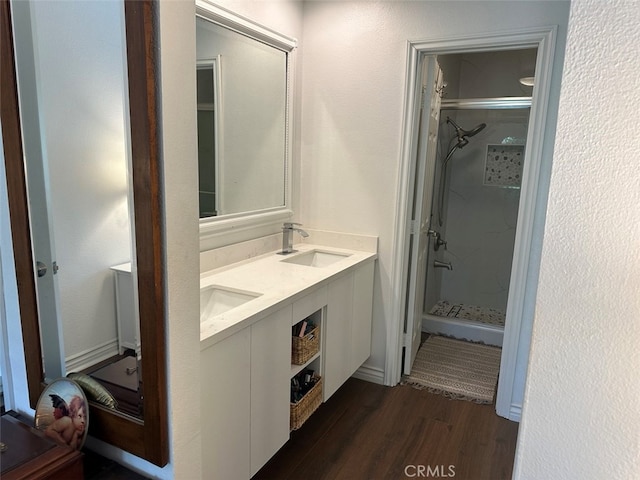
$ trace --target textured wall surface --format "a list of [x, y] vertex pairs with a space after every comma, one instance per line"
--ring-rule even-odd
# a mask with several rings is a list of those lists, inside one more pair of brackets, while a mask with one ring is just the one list
[[553, 169], [523, 417], [520, 432], [515, 479], [640, 479], [640, 360], [638, 345], [640, 334], [640, 178], [637, 148], [640, 143], [640, 89], [637, 77], [640, 72], [637, 46], [640, 41], [640, 10], [638, 2], [603, 2], [599, 0], [579, 0], [572, 3]]

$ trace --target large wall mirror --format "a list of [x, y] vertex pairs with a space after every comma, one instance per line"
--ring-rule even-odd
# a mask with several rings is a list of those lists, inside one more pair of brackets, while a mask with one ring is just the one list
[[196, 0], [197, 105], [200, 218], [201, 236], [231, 228], [272, 219], [276, 222], [290, 215], [290, 169], [289, 164], [291, 148], [289, 136], [292, 59], [296, 41], [203, 0]]
[[[108, 102], [94, 114], [98, 125], [59, 125], [46, 119], [47, 112], [64, 112], [65, 105], [55, 103], [64, 96], [59, 87], [72, 69], [46, 63], [51, 60], [30, 30], [38, 27], [39, 41], [47, 37], [47, 29], [56, 29], [55, 15], [78, 15], [77, 28], [91, 30], [96, 23], [106, 32], [110, 25], [106, 18], [85, 18], [81, 11], [70, 12], [66, 2], [46, 2], [38, 6], [25, 2], [1, 2], [2, 26], [2, 124], [9, 203], [30, 402], [33, 408], [47, 382], [74, 371], [99, 383], [112, 398], [90, 400], [89, 434], [162, 467], [169, 461], [166, 378], [163, 228], [157, 119], [155, 1], [125, 0], [124, 5], [107, 1], [102, 7], [112, 10], [88, 9], [93, 15], [112, 15], [111, 42], [121, 35], [123, 18], [127, 35], [121, 49], [109, 52], [115, 57], [98, 56], [103, 65], [122, 63], [125, 46], [128, 76], [119, 81], [92, 67], [82, 74], [83, 79], [99, 74], [88, 94], [112, 98], [122, 94], [123, 85], [128, 84], [128, 112], [124, 101], [112, 117], [105, 114]], [[106, 151], [87, 150], [79, 159], [65, 158], [46, 141], [56, 135], [80, 141], [85, 127], [84, 138], [116, 132]], [[77, 90], [78, 102], [82, 106], [82, 92]], [[117, 129], [107, 121], [116, 117]], [[107, 89], [115, 87], [116, 93], [111, 97]], [[130, 155], [124, 150], [129, 137]], [[64, 45], [55, 45], [56, 50], [64, 51]], [[51, 88], [59, 95], [46, 95]]]

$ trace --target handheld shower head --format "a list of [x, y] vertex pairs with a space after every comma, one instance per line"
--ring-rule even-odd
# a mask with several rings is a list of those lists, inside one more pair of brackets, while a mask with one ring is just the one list
[[469, 137], [475, 136], [477, 134], [481, 131], [486, 127], [486, 123], [481, 123], [469, 131], [464, 131], [464, 136]]
[[476, 135], [486, 127], [486, 123], [482, 123], [469, 130], [464, 130], [452, 120], [448, 116], [446, 122], [452, 125], [456, 131], [457, 143], [451, 146], [455, 137], [452, 137], [449, 142], [450, 148], [442, 164], [440, 172], [439, 201], [438, 199], [438, 222], [441, 227], [443, 224], [443, 212], [444, 196], [447, 172], [447, 165], [457, 149], [461, 149], [469, 143], [468, 138]]
[[468, 138], [476, 135], [486, 127], [486, 123], [482, 123], [469, 130], [464, 130], [451, 119], [448, 116], [446, 122], [449, 123], [455, 128], [459, 143], [460, 148], [468, 143]]

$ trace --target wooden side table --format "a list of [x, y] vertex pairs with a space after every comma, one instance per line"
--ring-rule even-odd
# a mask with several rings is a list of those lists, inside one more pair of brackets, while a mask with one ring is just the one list
[[79, 451], [67, 446], [57, 444], [35, 428], [32, 428], [9, 415], [2, 415], [0, 429], [0, 440], [6, 448], [0, 455], [0, 477], [4, 480], [36, 480], [40, 479], [67, 480], [83, 480], [83, 454]]

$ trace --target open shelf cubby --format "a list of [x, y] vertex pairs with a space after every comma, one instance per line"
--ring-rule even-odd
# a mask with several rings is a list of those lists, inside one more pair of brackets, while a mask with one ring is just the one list
[[292, 327], [292, 352], [291, 356], [292, 372], [292, 376], [299, 372], [320, 356], [321, 348], [321, 344], [323, 309], [320, 309], [296, 323]]

